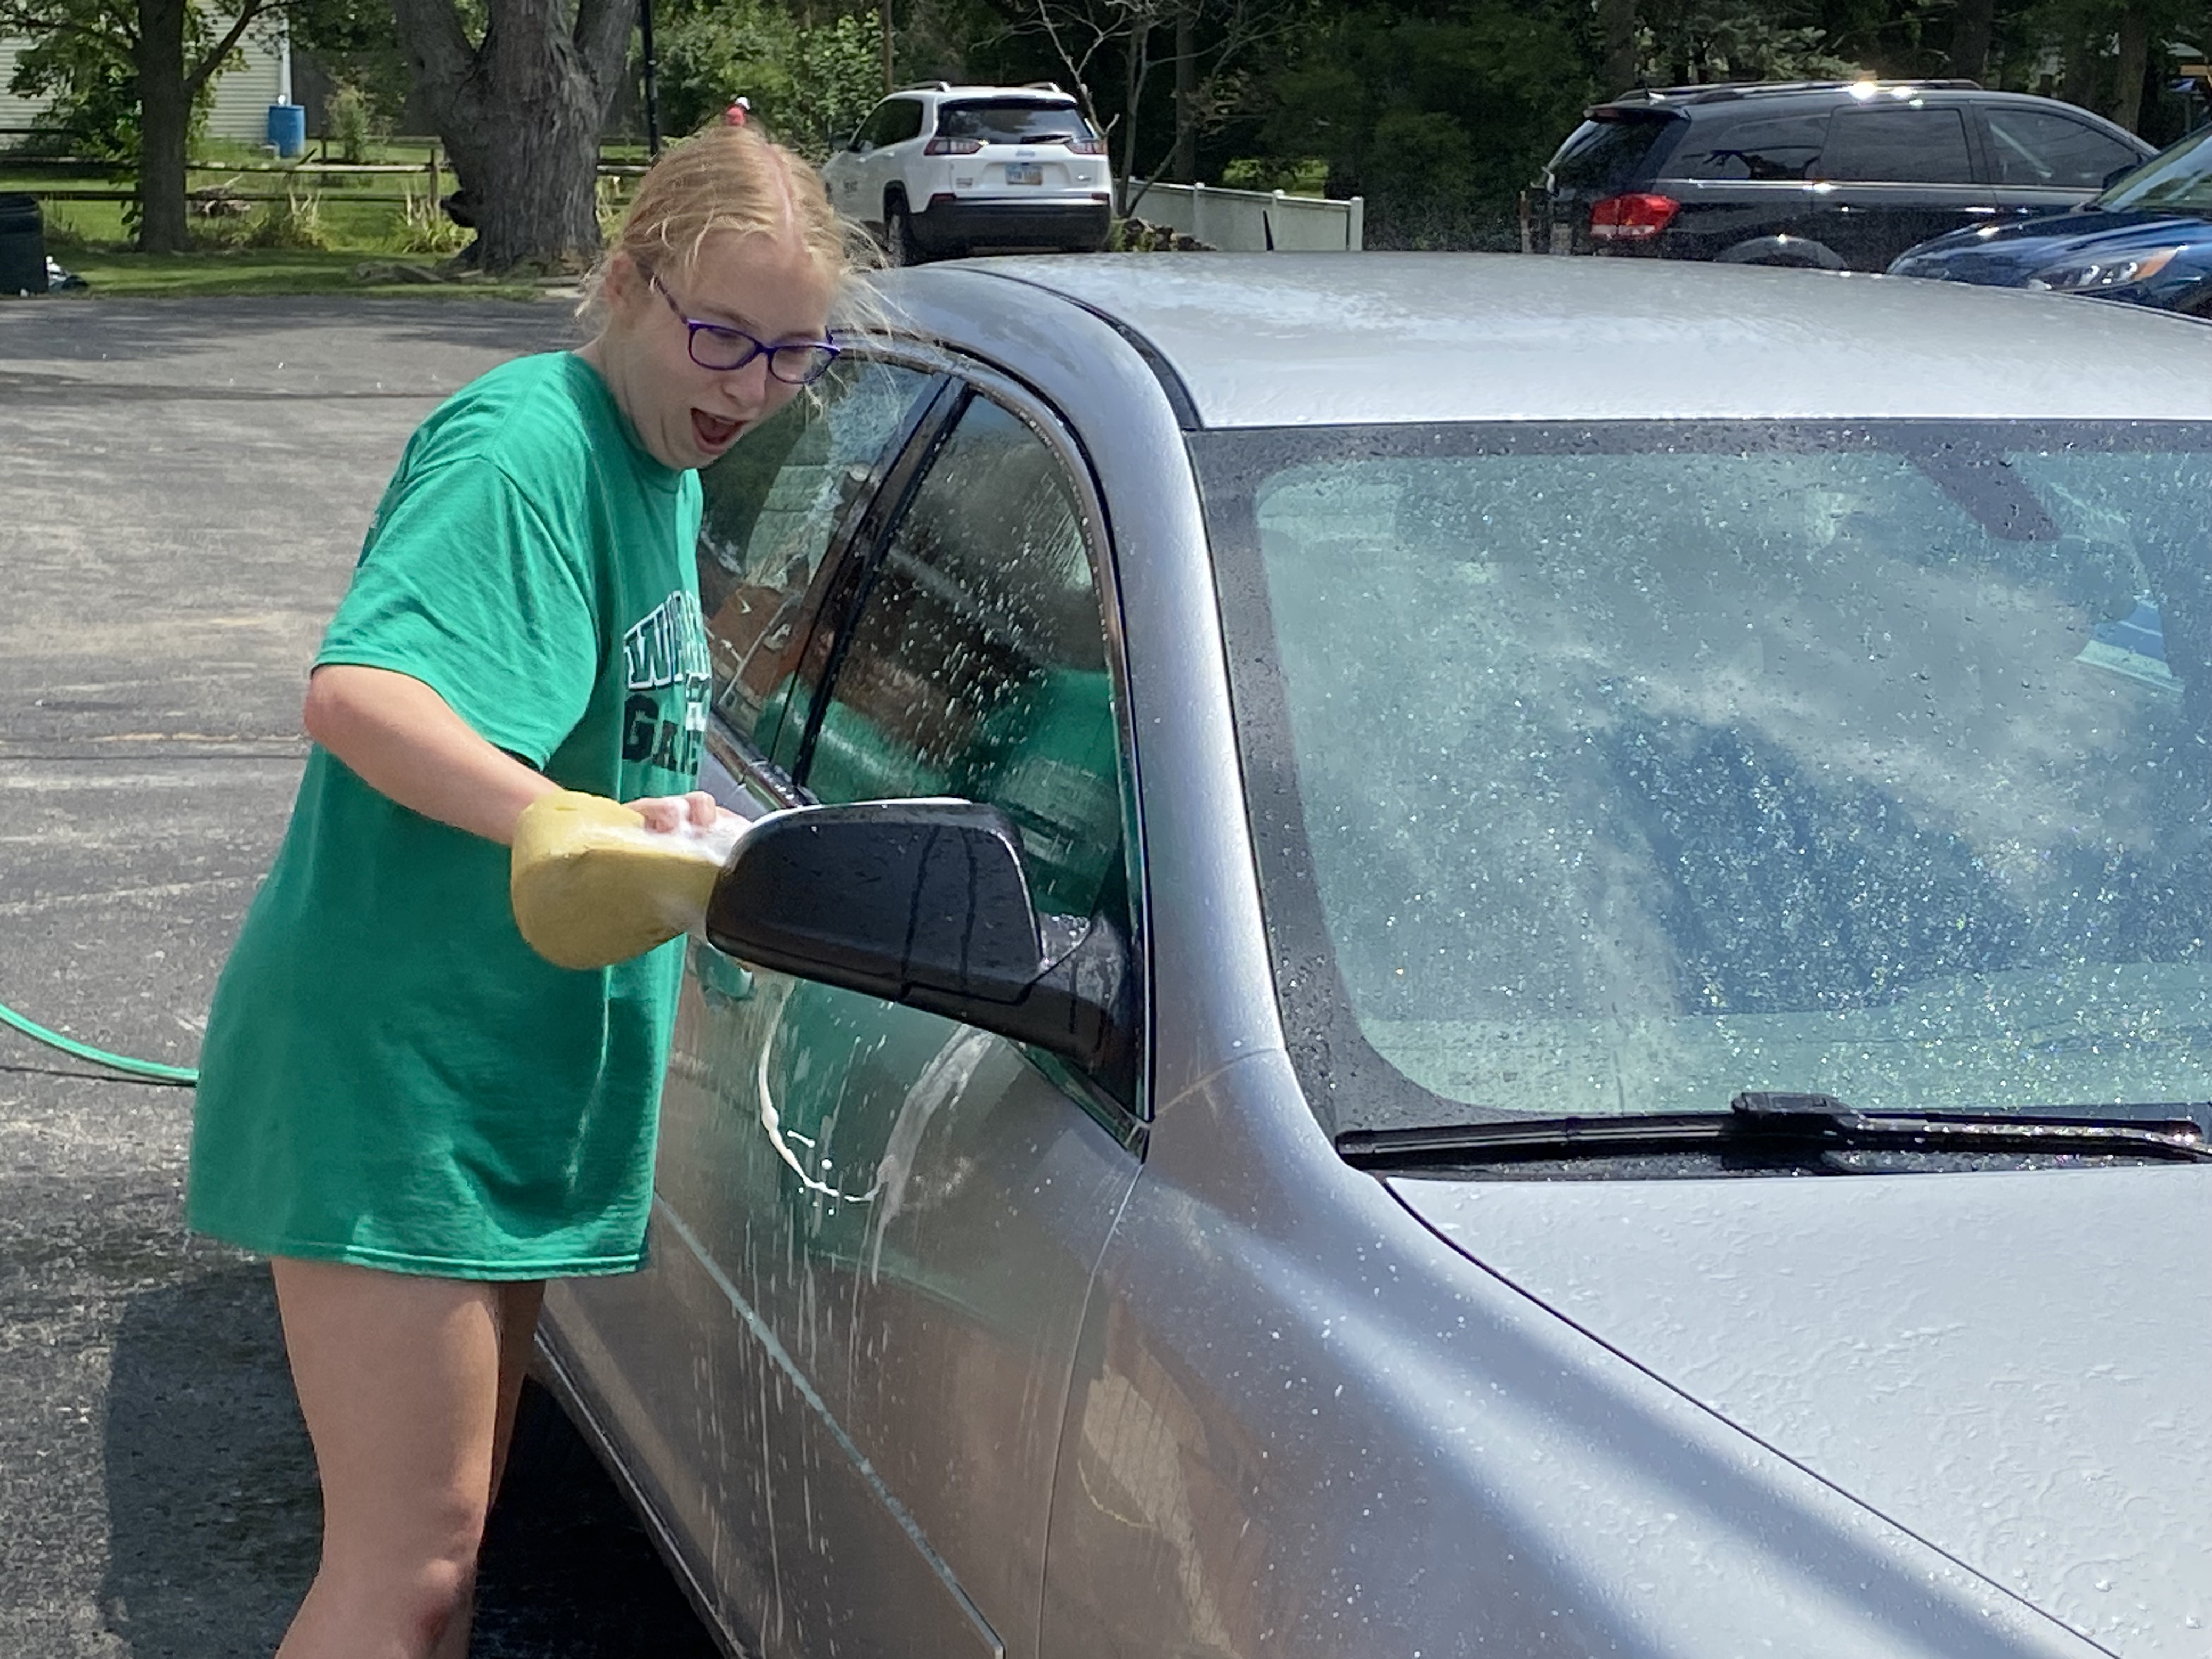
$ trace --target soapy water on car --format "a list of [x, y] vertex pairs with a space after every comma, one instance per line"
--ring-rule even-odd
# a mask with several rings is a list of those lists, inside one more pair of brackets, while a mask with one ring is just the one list
[[[559, 966], [586, 969], [607, 965], [686, 933], [699, 935], [714, 879], [751, 825], [726, 811], [708, 826], [685, 822], [675, 830], [655, 831], [630, 808], [603, 798], [564, 790], [532, 802], [518, 825], [509, 884], [519, 928], [533, 948]], [[191, 1088], [199, 1081], [197, 1069], [122, 1055], [67, 1037], [0, 1002], [0, 1022], [33, 1041], [78, 1060], [144, 1082]]]

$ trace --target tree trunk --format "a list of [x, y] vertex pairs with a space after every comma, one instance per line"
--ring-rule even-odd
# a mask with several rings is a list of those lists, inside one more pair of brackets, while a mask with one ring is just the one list
[[1199, 124], [1197, 58], [1194, 37], [1197, 0], [1178, 0], [1174, 23], [1175, 79], [1174, 96], [1176, 130], [1170, 177], [1183, 183], [1196, 183], [1196, 146]]
[[1598, 0], [1598, 20], [1602, 42], [1601, 96], [1612, 97], [1632, 88], [1638, 82], [1636, 0]]
[[2101, 55], [2092, 32], [2086, 27], [2080, 27], [2066, 40], [2060, 95], [2063, 100], [2083, 108], [2095, 107], [2098, 79], [2102, 64]]
[[2134, 132], [2139, 126], [2145, 77], [2148, 70], [2151, 33], [2151, 18], [2147, 9], [2140, 4], [2130, 4], [2122, 11], [2118, 32], [2116, 82], [2110, 116], [2115, 123]]
[[1995, 0], [1960, 0], [1954, 16], [1949, 70], [1954, 77], [1979, 81], [1984, 77], [1992, 42]]
[[575, 270], [589, 263], [600, 246], [596, 211], [596, 168], [601, 130], [625, 64], [635, 0], [580, 0], [573, 30], [565, 22], [561, 0], [490, 0], [489, 24], [480, 47], [470, 44], [451, 0], [392, 0], [421, 97], [453, 163], [465, 212], [477, 235], [463, 258], [489, 271]]
[[138, 0], [135, 62], [140, 109], [137, 200], [139, 219], [137, 246], [143, 252], [181, 252], [188, 248], [185, 177], [191, 97], [185, 83], [185, 0]]

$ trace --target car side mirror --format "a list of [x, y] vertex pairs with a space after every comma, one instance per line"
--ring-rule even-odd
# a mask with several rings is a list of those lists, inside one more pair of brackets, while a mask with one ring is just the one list
[[929, 1011], [1057, 1054], [1084, 1067], [1119, 1094], [1134, 1081], [1130, 945], [1107, 920], [1039, 915], [1034, 908], [1017, 829], [1000, 809], [960, 800], [908, 800], [793, 809], [761, 820], [746, 833], [714, 885], [704, 927], [710, 945], [744, 962]]

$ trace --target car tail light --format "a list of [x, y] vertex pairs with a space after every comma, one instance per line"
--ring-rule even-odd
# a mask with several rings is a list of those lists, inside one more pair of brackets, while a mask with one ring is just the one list
[[1074, 154], [1090, 155], [1102, 155], [1107, 153], [1106, 142], [1102, 138], [1092, 137], [1087, 138], [1078, 137], [1067, 140], [1067, 146]]
[[953, 192], [939, 191], [934, 193], [930, 197], [927, 207], [932, 210], [957, 202], [958, 197]]
[[984, 141], [979, 138], [954, 138], [940, 137], [931, 139], [925, 147], [924, 155], [952, 155], [977, 154], [984, 149]]
[[1649, 240], [1662, 232], [1679, 211], [1680, 204], [1674, 198], [1654, 193], [1629, 193], [1598, 201], [1591, 209], [1589, 232], [1594, 241]]

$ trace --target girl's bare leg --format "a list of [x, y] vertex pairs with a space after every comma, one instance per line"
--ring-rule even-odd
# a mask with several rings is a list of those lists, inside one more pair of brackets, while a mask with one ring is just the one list
[[319, 1572], [279, 1650], [279, 1659], [426, 1659], [465, 1650], [470, 1593], [483, 1527], [521, 1379], [540, 1287], [436, 1279], [282, 1258], [273, 1265], [289, 1357], [322, 1482], [325, 1534]]
[[[544, 1286], [541, 1280], [492, 1285], [500, 1320], [498, 1413], [495, 1426], [491, 1475], [487, 1509], [496, 1502], [513, 1437], [521, 1387], [526, 1377]], [[435, 1650], [432, 1659], [466, 1659], [474, 1609], [475, 1574], [472, 1567], [462, 1604]]]

